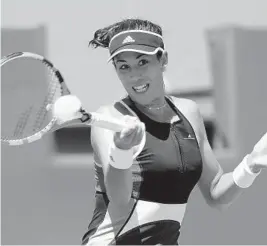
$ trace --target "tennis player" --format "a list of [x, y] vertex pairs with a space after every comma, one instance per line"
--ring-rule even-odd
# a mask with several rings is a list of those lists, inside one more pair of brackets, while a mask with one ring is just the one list
[[[265, 134], [255, 147], [231, 173], [224, 173], [220, 165], [216, 159], [208, 142], [202, 118], [196, 103], [190, 100], [165, 95], [163, 75], [168, 62], [168, 56], [164, 46], [161, 27], [149, 21], [137, 19], [126, 19], [95, 32], [94, 39], [89, 42], [92, 46], [108, 48], [110, 54], [109, 61], [112, 62], [119, 79], [127, 92], [127, 96], [111, 105], [103, 106], [97, 111], [124, 120], [130, 125], [120, 133], [115, 134], [108, 130], [92, 127], [91, 140], [94, 152], [96, 179], [95, 208], [92, 219], [82, 240], [82, 245], [106, 245], [110, 244], [129, 245], [177, 245], [189, 195], [197, 183], [205, 199], [209, 205], [218, 207], [227, 206], [246, 188], [250, 186], [263, 168], [267, 167], [267, 134]], [[145, 133], [146, 139], [144, 149], [138, 151]]]

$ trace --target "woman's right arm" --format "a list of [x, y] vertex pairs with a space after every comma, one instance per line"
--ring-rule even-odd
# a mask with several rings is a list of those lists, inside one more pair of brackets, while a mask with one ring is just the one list
[[[95, 127], [91, 127], [91, 143], [93, 148], [95, 161], [102, 166], [104, 177], [104, 181], [108, 197], [111, 203], [113, 203], [119, 206], [126, 204], [130, 201], [132, 190], [133, 185], [132, 178], [131, 166], [133, 159], [127, 159], [125, 165], [129, 168], [123, 169], [116, 168], [115, 162], [111, 166], [110, 150], [111, 146], [118, 149], [120, 153], [120, 151], [126, 151], [130, 149], [141, 142], [142, 137], [145, 132], [143, 123], [140, 124], [140, 122], [135, 124], [133, 117], [125, 116], [121, 117], [131, 122], [128, 128], [119, 133], [115, 133], [109, 130], [101, 128]], [[102, 107], [96, 112], [100, 113], [105, 114], [112, 116], [110, 112], [111, 110], [106, 107]]]

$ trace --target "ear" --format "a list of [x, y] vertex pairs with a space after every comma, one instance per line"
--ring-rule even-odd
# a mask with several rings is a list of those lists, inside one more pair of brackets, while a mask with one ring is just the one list
[[166, 69], [168, 62], [168, 52], [164, 50], [162, 55], [161, 58], [161, 63], [164, 70]]

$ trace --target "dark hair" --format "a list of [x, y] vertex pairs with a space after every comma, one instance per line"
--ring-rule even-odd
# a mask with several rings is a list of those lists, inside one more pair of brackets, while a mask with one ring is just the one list
[[153, 32], [158, 34], [162, 36], [162, 30], [160, 26], [151, 22], [147, 20], [137, 19], [125, 19], [121, 21], [101, 29], [97, 30], [94, 35], [94, 37], [89, 43], [89, 47], [90, 45], [95, 48], [100, 47], [107, 48], [109, 47], [109, 43], [112, 37], [117, 34], [123, 31], [130, 30], [141, 30]]

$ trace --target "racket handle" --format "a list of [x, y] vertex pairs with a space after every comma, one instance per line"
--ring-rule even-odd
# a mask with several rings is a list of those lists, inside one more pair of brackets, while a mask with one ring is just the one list
[[116, 119], [117, 118], [111, 117], [106, 115], [93, 112], [91, 113], [90, 114], [91, 118], [90, 119], [89, 124], [95, 126], [111, 130], [116, 132], [120, 132], [123, 128], [127, 127], [127, 123], [124, 122], [124, 121]]

